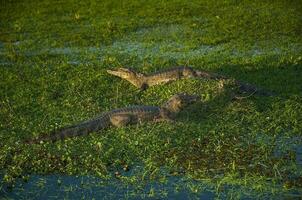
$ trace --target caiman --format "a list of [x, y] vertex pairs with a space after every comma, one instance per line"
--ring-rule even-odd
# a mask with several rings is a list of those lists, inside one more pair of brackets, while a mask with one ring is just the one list
[[[151, 86], [168, 83], [179, 79], [190, 78], [203, 78], [217, 80], [230, 80], [231, 78], [218, 74], [205, 71], [194, 70], [193, 68], [184, 66], [179, 67], [175, 67], [149, 74], [149, 75], [134, 71], [133, 69], [127, 68], [120, 68], [109, 70], [107, 70], [107, 73], [119, 77], [128, 81], [136, 87], [144, 90]], [[272, 92], [261, 89], [253, 85], [246, 83], [240, 81], [234, 80], [235, 85], [239, 88], [239, 90], [246, 93], [263, 95], [266, 96], [272, 96], [273, 94]]]
[[51, 134], [38, 137], [38, 138], [26, 141], [27, 144], [39, 143], [43, 141], [55, 141], [63, 139], [72, 137], [85, 135], [89, 133], [98, 131], [107, 128], [111, 126], [116, 127], [120, 127], [125, 126], [129, 124], [135, 124], [147, 121], [161, 121], [165, 120], [169, 121], [173, 120], [180, 111], [185, 107], [197, 101], [198, 100], [198, 96], [181, 93], [173, 96], [166, 102], [160, 107], [154, 106], [133, 106], [111, 110], [112, 111], [105, 112], [93, 119], [86, 121], [81, 122], [78, 124], [63, 128], [53, 132]]

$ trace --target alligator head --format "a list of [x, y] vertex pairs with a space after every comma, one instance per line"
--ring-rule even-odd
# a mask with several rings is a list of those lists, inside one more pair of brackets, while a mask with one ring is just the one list
[[134, 70], [127, 68], [116, 68], [118, 69], [110, 70], [106, 70], [107, 72], [108, 73], [115, 76], [120, 77], [120, 78], [128, 80], [128, 81], [137, 87], [142, 87], [142, 86], [144, 83], [144, 79], [145, 75], [141, 73], [135, 72]]
[[173, 95], [167, 102], [163, 104], [162, 108], [164, 108], [171, 112], [171, 113], [175, 113], [175, 114], [182, 110], [185, 107], [195, 102], [199, 99], [199, 96], [195, 95], [191, 95], [184, 93], [178, 93], [180, 94]]

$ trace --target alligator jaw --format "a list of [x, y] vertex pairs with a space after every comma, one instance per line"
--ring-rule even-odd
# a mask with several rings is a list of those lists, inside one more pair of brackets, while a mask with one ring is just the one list
[[142, 89], [143, 90], [147, 88], [148, 86], [145, 82], [145, 75], [141, 73], [138, 73], [131, 69], [123, 68], [119, 68], [115, 70], [107, 70], [107, 74], [108, 73], [115, 76], [122, 78], [128, 81], [134, 85], [135, 86]]
[[106, 70], [107, 72], [108, 73], [112, 75], [117, 76], [121, 78], [125, 78], [124, 79], [131, 77], [130, 76], [136, 75], [134, 74], [136, 73], [131, 70], [124, 68], [119, 68], [115, 70]]

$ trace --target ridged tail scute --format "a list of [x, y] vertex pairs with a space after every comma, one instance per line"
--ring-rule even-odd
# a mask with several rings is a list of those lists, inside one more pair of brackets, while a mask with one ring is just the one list
[[86, 135], [92, 132], [97, 131], [103, 128], [106, 128], [108, 124], [109, 119], [105, 121], [105, 117], [101, 117], [103, 118], [99, 118], [88, 121], [83, 122], [77, 125], [75, 125], [59, 129], [50, 133], [50, 135], [46, 135], [38, 137], [38, 138], [26, 141], [27, 144], [35, 144], [43, 142], [53, 142], [64, 139], [79, 136]]
[[228, 78], [222, 75], [218, 74], [205, 71], [203, 71], [197, 70], [199, 71], [195, 71], [197, 77], [202, 78], [210, 79], [215, 80], [224, 80], [228, 79]]
[[273, 91], [268, 91], [261, 88], [256, 87], [256, 86], [251, 84], [245, 83], [238, 81], [235, 82], [235, 83], [239, 88], [239, 90], [245, 93], [261, 95], [262, 96], [275, 96], [277, 95], [272, 92]]

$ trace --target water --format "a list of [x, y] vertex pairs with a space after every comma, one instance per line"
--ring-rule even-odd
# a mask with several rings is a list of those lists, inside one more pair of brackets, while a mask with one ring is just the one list
[[170, 178], [165, 184], [156, 182], [146, 184], [144, 188], [137, 187], [133, 185], [129, 185], [123, 184], [119, 179], [103, 180], [97, 177], [87, 176], [75, 176], [53, 175], [42, 176], [34, 175], [26, 182], [18, 181], [15, 187], [11, 191], [5, 187], [0, 193], [1, 197], [16, 199], [76, 199], [136, 199], [146, 198], [149, 199], [159, 198], [164, 199], [214, 199], [216, 195], [212, 192], [208, 191], [204, 191], [199, 193], [193, 193], [184, 188], [180, 188], [176, 191], [174, 188], [175, 183], [180, 183], [181, 179], [179, 178]]

